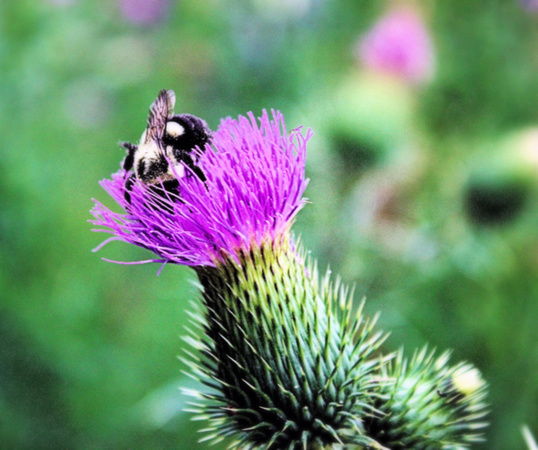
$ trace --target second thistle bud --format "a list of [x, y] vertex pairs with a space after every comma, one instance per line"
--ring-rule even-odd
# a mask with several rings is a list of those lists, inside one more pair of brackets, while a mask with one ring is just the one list
[[393, 449], [468, 448], [473, 442], [482, 441], [481, 431], [487, 424], [481, 421], [487, 413], [484, 398], [486, 394], [486, 385], [477, 369], [469, 364], [459, 364], [453, 367], [448, 366], [449, 353], [445, 353], [436, 359], [433, 352], [428, 353], [426, 347], [408, 362], [400, 350], [396, 359], [383, 369], [383, 375], [388, 383], [381, 385], [381, 394], [374, 404], [381, 414], [369, 417], [365, 425], [368, 435], [389, 448]]

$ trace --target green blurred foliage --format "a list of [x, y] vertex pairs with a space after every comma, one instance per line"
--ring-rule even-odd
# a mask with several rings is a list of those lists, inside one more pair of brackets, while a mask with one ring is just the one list
[[[419, 87], [367, 74], [352, 55], [357, 41], [388, 6], [385, 2], [301, 0], [202, 1], [186, 0], [165, 2], [164, 13], [149, 23], [134, 22], [115, 2], [81, 0], [1, 1], [0, 6], [0, 129], [2, 140], [0, 167], [0, 236], [2, 264], [0, 275], [0, 447], [7, 448], [199, 448], [197, 430], [204, 426], [190, 422], [179, 387], [193, 385], [176, 356], [181, 352], [189, 302], [198, 298], [193, 273], [186, 268], [167, 266], [157, 278], [157, 265], [126, 266], [102, 262], [100, 256], [129, 262], [149, 258], [144, 251], [117, 243], [91, 254], [105, 235], [90, 232], [91, 197], [112, 203], [97, 182], [117, 169], [124, 153], [116, 144], [121, 140], [135, 141], [143, 130], [148, 107], [161, 87], [176, 90], [178, 110], [202, 116], [215, 128], [222, 117], [275, 107], [285, 114], [289, 128], [302, 125], [314, 128], [308, 165], [310, 205], [300, 215], [295, 229], [315, 257], [356, 287], [357, 299], [365, 294], [369, 313], [381, 312], [380, 327], [392, 332], [387, 351], [404, 345], [409, 354], [422, 344], [454, 349], [454, 361], [466, 359], [476, 364], [490, 383], [491, 424], [487, 449], [522, 448], [521, 424], [538, 433], [538, 156], [536, 130], [538, 123], [538, 14], [524, 10], [517, 1], [471, 2], [465, 0], [419, 3], [432, 34], [436, 55], [434, 80]], [[510, 209], [501, 220], [488, 220], [509, 198]]]

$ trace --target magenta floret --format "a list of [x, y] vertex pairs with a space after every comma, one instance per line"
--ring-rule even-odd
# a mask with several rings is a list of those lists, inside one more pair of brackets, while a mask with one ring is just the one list
[[223, 119], [197, 164], [207, 178], [204, 182], [185, 167], [185, 174], [179, 178], [180, 187], [176, 193], [159, 194], [140, 182], [134, 182], [126, 201], [125, 184], [131, 173], [121, 170], [101, 182], [104, 188], [126, 212], [117, 214], [96, 200], [92, 213], [96, 219], [91, 222], [100, 227], [95, 230], [113, 234], [98, 249], [112, 240], [121, 240], [151, 250], [158, 258], [140, 262], [168, 262], [193, 266], [213, 266], [224, 255], [236, 255], [239, 249], [261, 244], [265, 240], [276, 241], [286, 235], [297, 213], [304, 204], [303, 194], [308, 182], [305, 178], [306, 143], [311, 136], [310, 129], [304, 135], [299, 128], [287, 133], [282, 114], [272, 110], [272, 118], [265, 110], [258, 122], [251, 112], [245, 117]]

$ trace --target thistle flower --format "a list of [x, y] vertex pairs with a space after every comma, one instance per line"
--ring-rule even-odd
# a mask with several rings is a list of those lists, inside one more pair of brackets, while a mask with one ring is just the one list
[[97, 201], [94, 210], [95, 224], [115, 236], [105, 242], [118, 239], [149, 249], [159, 256], [154, 261], [178, 263], [193, 266], [201, 282], [206, 313], [193, 316], [207, 337], [202, 340], [193, 336], [186, 340], [204, 356], [189, 358], [189, 363], [198, 377], [216, 392], [196, 394], [213, 402], [209, 406], [197, 408], [200, 416], [212, 419], [208, 439], [218, 440], [238, 433], [236, 445], [264, 445], [275, 448], [343, 443], [369, 443], [369, 439], [361, 435], [361, 417], [370, 413], [368, 397], [376, 384], [369, 375], [380, 363], [370, 356], [382, 341], [381, 333], [371, 333], [374, 321], [365, 321], [360, 313], [352, 317], [349, 295], [326, 278], [321, 284], [314, 265], [305, 266], [305, 257], [291, 237], [290, 226], [305, 201], [302, 196], [307, 183], [304, 176], [306, 143], [312, 133], [295, 130], [288, 134], [281, 114], [273, 111], [272, 120], [265, 111], [258, 127], [253, 115], [223, 121], [197, 163], [206, 180], [190, 175], [188, 167], [179, 179], [180, 185], [177, 193], [158, 194], [146, 185], [135, 182], [126, 197], [126, 183], [131, 174], [121, 170], [101, 184], [125, 210], [127, 214], [116, 214]]
[[158, 256], [150, 261], [183, 264], [194, 268], [202, 289], [202, 308], [192, 313], [191, 328], [184, 340], [197, 351], [184, 350], [191, 375], [206, 385], [206, 392], [187, 391], [198, 400], [192, 407], [198, 418], [210, 421], [205, 439], [217, 442], [227, 437], [233, 437], [232, 447], [276, 449], [367, 448], [381, 448], [372, 418], [389, 417], [385, 401], [388, 369], [382, 368], [391, 357], [378, 356], [377, 351], [385, 336], [374, 330], [375, 320], [365, 320], [361, 308], [353, 312], [352, 295], [337, 282], [331, 282], [329, 274], [321, 279], [316, 267], [293, 238], [290, 229], [297, 213], [305, 203], [303, 196], [307, 183], [304, 174], [306, 144], [312, 133], [297, 129], [287, 133], [282, 114], [272, 111], [272, 118], [265, 111], [257, 124], [253, 115], [224, 120], [202, 152], [200, 148], [195, 169], [185, 164], [172, 166], [177, 189], [165, 189], [164, 183], [145, 185], [123, 169], [101, 184], [126, 212], [117, 214], [96, 200], [93, 212], [98, 230], [114, 235], [106, 241], [121, 240], [150, 250]]
[[538, 0], [520, 0], [519, 2], [522, 8], [532, 13], [534, 13], [538, 12]]
[[409, 7], [398, 6], [392, 9], [375, 24], [360, 40], [357, 46], [356, 54], [361, 63], [368, 69], [393, 75], [411, 83], [422, 83], [430, 80], [434, 71], [434, 54], [430, 34], [418, 12]]
[[118, 6], [121, 14], [126, 21], [139, 25], [153, 25], [162, 22], [166, 17], [170, 8], [170, 0], [118, 0]]
[[207, 178], [204, 182], [185, 166], [185, 174], [177, 174], [181, 185], [177, 194], [158, 195], [141, 183], [135, 183], [130, 190], [129, 200], [126, 199], [126, 182], [131, 174], [122, 170], [100, 183], [105, 189], [128, 214], [117, 214], [97, 201], [92, 212], [96, 219], [93, 223], [115, 236], [103, 243], [113, 240], [121, 240], [150, 250], [160, 257], [153, 262], [168, 262], [193, 266], [214, 266], [227, 255], [237, 260], [240, 251], [249, 249], [252, 245], [259, 246], [265, 241], [278, 242], [288, 235], [295, 216], [306, 202], [302, 197], [307, 184], [304, 174], [306, 144], [311, 135], [309, 130], [303, 136], [300, 129], [287, 133], [282, 114], [272, 111], [272, 121], [266, 111], [261, 115], [259, 128], [253, 114], [235, 120], [225, 119], [213, 136], [213, 147], [209, 146], [201, 155], [197, 164]]

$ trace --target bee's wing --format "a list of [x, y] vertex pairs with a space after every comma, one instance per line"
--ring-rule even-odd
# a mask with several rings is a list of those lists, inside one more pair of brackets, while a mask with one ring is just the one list
[[151, 105], [147, 121], [148, 125], [145, 136], [145, 143], [149, 142], [153, 140], [161, 142], [167, 119], [172, 116], [176, 98], [173, 90], [161, 90], [156, 99]]

